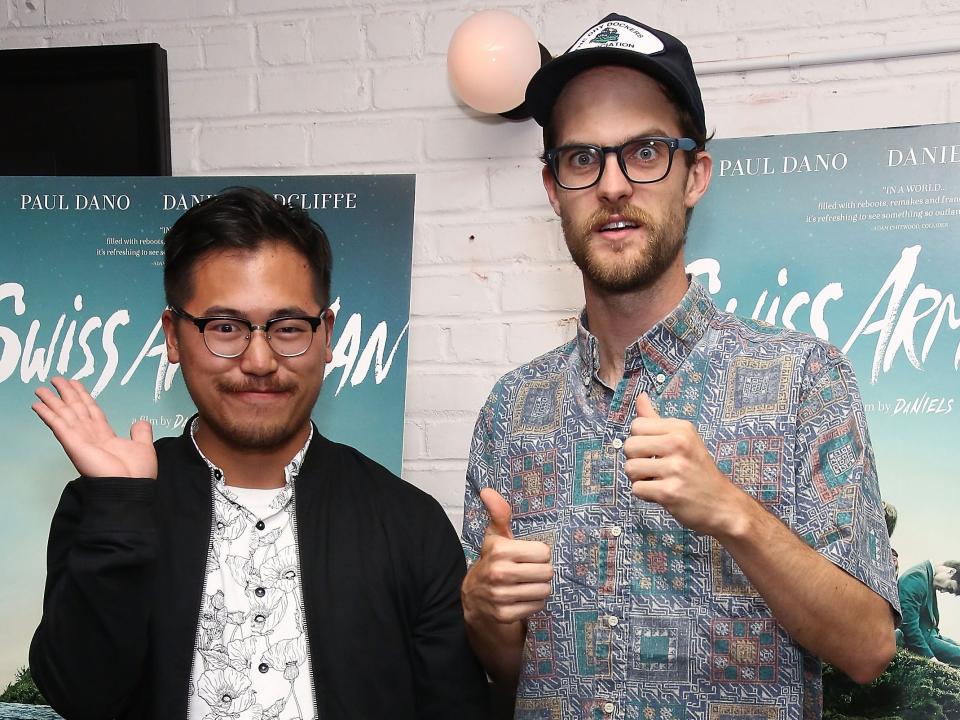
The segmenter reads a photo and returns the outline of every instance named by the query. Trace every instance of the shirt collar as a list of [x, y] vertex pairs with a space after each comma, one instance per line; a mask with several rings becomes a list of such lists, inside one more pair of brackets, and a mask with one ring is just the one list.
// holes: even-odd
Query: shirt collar
[[[292, 486], [300, 470], [314, 433], [314, 427], [311, 421], [309, 433], [304, 445], [284, 468], [285, 487]], [[213, 472], [218, 485], [225, 486], [225, 480], [223, 471], [204, 455], [196, 440], [195, 435], [199, 420], [199, 416], [195, 416], [190, 425], [190, 437], [199, 455]]]
[[[665, 317], [625, 349], [625, 373], [645, 368], [659, 390], [663, 390], [670, 379], [704, 335], [711, 321], [718, 311], [706, 289], [695, 279], [688, 275], [689, 285], [687, 291], [677, 306]], [[599, 346], [597, 338], [590, 333], [585, 308], [579, 317], [577, 333], [577, 345], [582, 367], [582, 379], [586, 385], [599, 370]]]

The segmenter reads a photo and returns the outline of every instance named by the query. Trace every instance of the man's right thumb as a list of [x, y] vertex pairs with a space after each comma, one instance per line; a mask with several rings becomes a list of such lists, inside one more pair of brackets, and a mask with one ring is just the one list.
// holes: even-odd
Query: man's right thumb
[[480, 498], [488, 512], [490, 519], [490, 523], [488, 527], [488, 532], [506, 538], [514, 538], [511, 529], [512, 511], [508, 502], [496, 491], [491, 488], [484, 488], [480, 494]]
[[153, 443], [152, 423], [144, 420], [140, 420], [133, 423], [130, 430], [130, 436], [133, 441], [149, 445]]

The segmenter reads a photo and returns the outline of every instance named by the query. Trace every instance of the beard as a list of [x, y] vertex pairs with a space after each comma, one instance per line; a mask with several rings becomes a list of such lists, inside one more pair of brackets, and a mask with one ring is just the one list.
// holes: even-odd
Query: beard
[[[561, 211], [561, 223], [566, 243], [572, 258], [587, 279], [600, 290], [615, 294], [622, 294], [646, 289], [659, 279], [677, 258], [686, 240], [687, 219], [686, 210], [682, 205], [672, 207], [666, 214], [662, 222], [658, 222], [646, 211], [631, 205], [609, 209], [601, 208], [582, 221], [578, 221]], [[613, 260], [603, 258], [591, 238], [594, 229], [607, 223], [615, 214], [645, 230], [646, 238], [643, 245], [620, 249]]]
[[[284, 392], [290, 393], [283, 408], [246, 408], [242, 414], [230, 412], [218, 403], [202, 407], [195, 396], [194, 401], [200, 411], [201, 422], [225, 446], [241, 451], [268, 452], [282, 448], [301, 432], [310, 420], [310, 413], [319, 393], [319, 387], [311, 402], [301, 403], [299, 395], [304, 391], [294, 382], [250, 382], [235, 384], [214, 380], [213, 385], [220, 397], [239, 392], [263, 391]], [[184, 379], [190, 392], [192, 383], [185, 372]]]

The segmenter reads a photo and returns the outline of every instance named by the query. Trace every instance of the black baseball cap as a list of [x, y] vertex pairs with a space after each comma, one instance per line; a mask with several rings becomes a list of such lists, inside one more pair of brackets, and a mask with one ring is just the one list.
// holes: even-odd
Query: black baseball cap
[[704, 110], [701, 95], [688, 49], [681, 41], [666, 32], [653, 28], [622, 15], [612, 13], [591, 27], [563, 54], [546, 63], [531, 79], [526, 90], [525, 107], [539, 125], [544, 126], [549, 122], [554, 105], [563, 88], [573, 77], [590, 68], [603, 65], [620, 65], [634, 68], [653, 78], [668, 88], [675, 100], [689, 110], [702, 135], [706, 134]]

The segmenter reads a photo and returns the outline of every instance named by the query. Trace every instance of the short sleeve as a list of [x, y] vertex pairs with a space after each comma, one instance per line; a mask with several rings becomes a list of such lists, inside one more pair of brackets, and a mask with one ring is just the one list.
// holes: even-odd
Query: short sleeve
[[796, 530], [807, 543], [828, 559], [887, 600], [899, 618], [900, 609], [893, 560], [883, 512], [878, 480], [862, 402], [853, 370], [847, 358], [833, 346], [816, 345], [808, 357], [801, 382], [797, 419], [795, 462], [797, 502]]
[[472, 565], [479, 556], [489, 518], [480, 498], [480, 490], [493, 485], [495, 468], [495, 444], [494, 418], [499, 396], [497, 385], [491, 392], [478, 415], [470, 447], [465, 485], [463, 523], [461, 539], [468, 566]]

